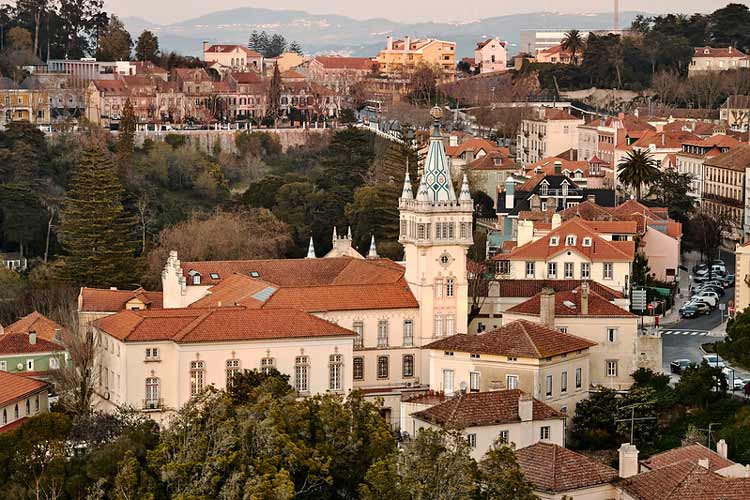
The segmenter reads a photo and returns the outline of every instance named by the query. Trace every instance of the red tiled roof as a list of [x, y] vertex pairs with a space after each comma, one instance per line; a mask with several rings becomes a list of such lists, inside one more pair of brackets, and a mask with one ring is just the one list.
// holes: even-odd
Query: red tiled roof
[[555, 157], [549, 157], [532, 164], [526, 166], [523, 168], [527, 171], [536, 172], [537, 167], [541, 167], [541, 173], [548, 175], [552, 175], [556, 174], [555, 169], [559, 164], [560, 170], [559, 174], [567, 170], [572, 173], [580, 170], [585, 178], [589, 176], [589, 162], [585, 161], [574, 161], [563, 158]]
[[649, 131], [632, 144], [633, 147], [644, 148], [649, 148], [652, 144], [658, 149], [680, 149], [685, 141], [690, 141], [699, 140], [700, 137], [691, 132], [687, 132], [680, 130], [659, 132], [653, 131]]
[[[517, 248], [509, 254], [505, 255], [501, 254], [494, 257], [493, 260], [545, 260], [554, 256], [563, 251], [573, 250], [594, 262], [609, 261], [623, 261], [632, 262], [635, 250], [634, 243], [630, 241], [608, 241], [601, 237], [581, 219], [573, 218], [563, 223], [557, 228], [538, 240], [530, 242]], [[576, 236], [575, 245], [569, 246], [566, 241], [568, 235]], [[583, 246], [584, 237], [590, 237], [592, 241], [590, 246]], [[550, 246], [551, 237], [558, 237], [558, 245]]]
[[28, 333], [7, 333], [0, 336], [0, 355], [41, 353], [48, 353], [65, 351], [65, 347], [61, 344], [56, 342], [46, 340], [41, 338], [37, 338], [35, 344], [30, 343]]
[[287, 70], [281, 74], [281, 78], [283, 79], [292, 80], [300, 79], [304, 80], [306, 76], [294, 70]]
[[716, 58], [739, 57], [745, 56], [746, 54], [734, 47], [724, 47], [720, 48], [708, 47], [696, 47], [694, 50], [694, 57], [699, 58]]
[[125, 83], [121, 80], [92, 80], [92, 82], [98, 91], [102, 92], [117, 93], [126, 93]]
[[0, 370], [0, 407], [13, 401], [18, 400], [45, 389], [48, 385], [47, 383]]
[[[510, 157], [510, 156], [499, 151], [491, 151], [485, 155], [467, 164], [466, 168], [469, 170], [476, 171], [482, 170], [486, 171], [493, 170], [516, 170], [516, 165], [515, 160]], [[499, 164], [495, 162], [499, 159]]]
[[[613, 304], [594, 292], [590, 290], [588, 302], [588, 314], [584, 315], [581, 308], [581, 288], [579, 287], [572, 291], [555, 292], [555, 317], [636, 317], [632, 313]], [[538, 316], [540, 312], [541, 293], [520, 304], [514, 306], [507, 310], [508, 313]]]
[[142, 288], [133, 291], [89, 288], [84, 287], [81, 291], [81, 306], [80, 310], [86, 312], [115, 312], [124, 310], [127, 303], [133, 299], [137, 299], [144, 303], [150, 309], [162, 309], [162, 292], [155, 292], [147, 291]]
[[28, 334], [31, 330], [35, 332], [39, 338], [52, 342], [56, 341], [56, 331], [59, 329], [62, 333], [62, 327], [57, 323], [53, 321], [36, 311], [34, 311], [11, 324], [3, 328], [3, 334], [20, 333]]
[[704, 162], [704, 165], [724, 169], [729, 169], [744, 172], [746, 167], [750, 164], [750, 145], [744, 144], [731, 149], [728, 151], [714, 158], [708, 159]]
[[240, 45], [226, 44], [217, 44], [209, 47], [205, 52], [210, 53], [221, 53], [230, 52], [239, 49], [245, 52], [248, 57], [259, 58], [263, 56], [259, 53], [246, 47]]
[[[412, 414], [416, 418], [440, 426], [461, 428], [521, 422], [518, 411], [520, 396], [525, 395], [521, 390], [515, 389], [509, 390], [461, 394], [445, 402]], [[532, 419], [537, 421], [542, 420], [566, 418], [551, 407], [540, 401], [533, 399]]]
[[[461, 143], [456, 146], [449, 146], [445, 148], [447, 156], [452, 157], [460, 156], [470, 149], [476, 154], [478, 151], [483, 150], [487, 153], [491, 151], [499, 151], [501, 149], [497, 144], [482, 138], [472, 138]], [[506, 150], [508, 148], [501, 148]]]
[[377, 62], [365, 57], [331, 57], [317, 56], [315, 59], [327, 69], [345, 69], [365, 71], [371, 71], [374, 66], [377, 66]]
[[629, 234], [633, 235], [637, 233], [637, 222], [629, 220], [621, 221], [589, 221], [584, 219], [580, 219], [593, 230], [598, 233], [615, 234]]
[[[553, 288], [556, 292], [571, 291], [579, 287], [583, 280], [563, 280], [505, 279], [497, 281], [496, 285], [499, 289], [499, 296], [504, 297], [532, 297], [541, 292], [542, 288]], [[607, 287], [595, 281], [589, 281], [591, 291], [592, 291], [609, 301], [624, 298], [624, 294], [620, 292]]]
[[596, 343], [534, 323], [524, 320], [518, 320], [490, 332], [472, 335], [460, 334], [438, 340], [423, 347], [425, 349], [466, 352], [478, 354], [495, 355], [541, 359], [594, 347]]
[[578, 217], [588, 221], [606, 221], [615, 219], [610, 210], [597, 204], [594, 202], [587, 200], [577, 205], [559, 212], [563, 221]]
[[232, 72], [231, 77], [239, 84], [247, 84], [260, 83], [264, 80], [258, 73], [251, 71], [246, 72]]
[[540, 442], [533, 445], [517, 450], [516, 457], [525, 479], [531, 483], [534, 490], [554, 494], [591, 487], [612, 482], [618, 477], [618, 473], [615, 469], [588, 457], [555, 444]]
[[264, 340], [270, 339], [345, 336], [354, 335], [351, 331], [296, 309], [259, 310], [243, 307], [206, 308], [124, 311], [95, 321], [94, 325], [103, 331], [122, 341], [170, 341], [182, 343]]
[[714, 471], [736, 464], [734, 462], [723, 457], [716, 452], [700, 444], [696, 443], [689, 445], [683, 446], [676, 448], [654, 455], [647, 459], [641, 461], [641, 464], [651, 470], [657, 469], [663, 467], [687, 460], [693, 463], [697, 463], [701, 459], [709, 459], [709, 470]]

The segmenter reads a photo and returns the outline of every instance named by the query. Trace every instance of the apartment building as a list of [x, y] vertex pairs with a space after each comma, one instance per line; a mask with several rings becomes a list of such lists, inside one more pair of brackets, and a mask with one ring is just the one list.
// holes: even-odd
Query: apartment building
[[455, 79], [456, 63], [455, 55], [456, 49], [456, 43], [434, 39], [425, 39], [406, 37], [402, 39], [395, 40], [388, 35], [385, 49], [381, 50], [377, 57], [380, 72], [389, 77], [402, 77], [411, 73], [420, 65], [427, 65], [439, 69], [443, 80], [448, 81]]
[[750, 145], [741, 145], [730, 149], [726, 153], [704, 160], [704, 167], [705, 175], [703, 183], [703, 193], [701, 199], [701, 207], [712, 215], [725, 221], [727, 225], [725, 233], [725, 240], [732, 243], [738, 243], [746, 240], [750, 234], [750, 217], [748, 213], [746, 190], [747, 169], [750, 164]]
[[731, 136], [721, 134], [702, 139], [694, 139], [683, 142], [681, 150], [675, 154], [677, 170], [682, 174], [687, 174], [691, 176], [691, 187], [689, 194], [695, 198], [698, 203], [702, 202], [705, 174], [705, 168], [704, 164], [706, 160], [720, 155], [739, 145], [739, 141]]
[[594, 159], [607, 164], [614, 169], [625, 156], [630, 146], [644, 135], [647, 131], [655, 131], [656, 128], [645, 120], [632, 115], [621, 113], [618, 116], [595, 120], [578, 126], [579, 137], [578, 146], [578, 158], [582, 160], [590, 160]]
[[746, 54], [738, 49], [730, 46], [721, 48], [707, 47], [696, 47], [689, 67], [689, 76], [709, 72], [724, 71], [732, 69], [746, 68], [750, 67], [750, 60]]
[[740, 95], [730, 95], [720, 109], [720, 118], [731, 130], [747, 131], [750, 124], [750, 96]]
[[376, 73], [378, 68], [377, 62], [370, 58], [360, 57], [332, 57], [318, 56], [296, 69], [305, 74], [309, 79], [338, 93], [349, 94], [353, 86]]
[[48, 399], [48, 393], [49, 385], [44, 382], [0, 370], [0, 433], [12, 431], [23, 425], [28, 418], [49, 410]]
[[506, 46], [508, 43], [497, 38], [489, 38], [478, 43], [474, 51], [474, 63], [480, 70], [481, 74], [508, 70], [508, 56]]
[[586, 122], [582, 118], [577, 118], [564, 110], [556, 108], [536, 108], [534, 118], [522, 120], [517, 140], [517, 152], [518, 160], [524, 165], [534, 163], [551, 156], [556, 156], [568, 150], [577, 148], [578, 142], [578, 127]]
[[208, 65], [216, 68], [221, 73], [225, 71], [250, 71], [263, 72], [263, 56], [257, 52], [241, 45], [225, 44], [219, 44], [211, 45], [207, 42], [203, 42], [203, 59]]
[[[10, 122], [25, 121], [37, 125], [49, 125], [51, 121], [50, 108], [50, 98], [48, 92], [43, 88], [33, 85], [16, 85], [12, 80], [5, 78], [0, 78], [0, 129], [4, 129]], [[29, 78], [23, 83], [30, 83]]]

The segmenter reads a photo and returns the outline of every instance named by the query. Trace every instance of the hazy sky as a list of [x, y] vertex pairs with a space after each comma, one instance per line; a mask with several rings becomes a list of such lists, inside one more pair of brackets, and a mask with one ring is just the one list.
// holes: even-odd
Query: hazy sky
[[[396, 21], [413, 22], [421, 20], [448, 21], [461, 21], [514, 13], [544, 11], [586, 12], [611, 10], [614, 0], [457, 0], [379, 0], [374, 2], [362, 0], [162, 0], [105, 0], [106, 8], [120, 16], [137, 16], [154, 22], [170, 23], [225, 9], [241, 7], [254, 7], [303, 10], [315, 14], [339, 14], [357, 18], [383, 17]], [[730, 0], [620, 0], [622, 10], [657, 12], [707, 12], [726, 5]]]

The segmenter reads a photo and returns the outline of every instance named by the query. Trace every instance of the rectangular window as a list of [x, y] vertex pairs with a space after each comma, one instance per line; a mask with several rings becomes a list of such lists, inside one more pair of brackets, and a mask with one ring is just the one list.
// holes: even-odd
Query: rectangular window
[[389, 375], [389, 361], [387, 356], [379, 356], [377, 360], [377, 375], [378, 379], [387, 379]]
[[460, 238], [465, 239], [469, 237], [469, 223], [465, 222], [461, 222], [460, 225]]
[[561, 374], [560, 391], [563, 393], [567, 392], [567, 371], [563, 371]]
[[506, 385], [507, 389], [517, 389], [518, 387], [518, 376], [516, 375], [507, 375], [506, 378]]
[[299, 393], [305, 393], [309, 392], [309, 356], [297, 356], [295, 359], [295, 378], [294, 382], [295, 388]]
[[615, 343], [617, 339], [617, 329], [615, 328], [607, 328], [607, 339], [608, 343]]
[[574, 273], [574, 263], [570, 262], [565, 262], [564, 265], [564, 277], [567, 279], [573, 279]]
[[205, 362], [201, 360], [197, 360], [195, 361], [191, 361], [190, 366], [190, 376], [191, 392], [191, 396], [198, 394], [203, 390], [205, 381]]
[[540, 440], [545, 441], [550, 439], [550, 426], [544, 426], [540, 428]]
[[445, 315], [445, 334], [446, 336], [450, 336], [454, 335], [455, 331], [455, 322], [454, 315], [450, 314], [452, 315]]
[[233, 386], [234, 380], [235, 375], [241, 373], [240, 364], [240, 359], [227, 359], [226, 362], [226, 387], [229, 388]]
[[354, 348], [363, 348], [363, 333], [364, 327], [363, 322], [359, 321], [353, 322], [353, 330], [356, 335], [354, 342]]
[[553, 379], [552, 375], [548, 375], [547, 377], [546, 375], [545, 388], [545, 393], [546, 397], [551, 397], [553, 392]]
[[532, 278], [532, 280], [535, 276], [535, 262], [531, 261], [525, 263], [526, 275], [527, 278]]
[[329, 390], [336, 391], [342, 391], [343, 357], [341, 354], [333, 354], [329, 356]]
[[402, 359], [402, 378], [410, 378], [414, 376], [414, 355], [404, 355]]
[[470, 392], [479, 392], [480, 390], [480, 372], [476, 372], [472, 371], [474, 372], [470, 372]]
[[271, 371], [271, 370], [275, 369], [275, 359], [270, 357], [266, 357], [261, 359], [261, 373], [268, 375]]
[[425, 230], [426, 232], [425, 224], [419, 223], [417, 225], [417, 238], [420, 239], [425, 239]]
[[378, 335], [377, 339], [378, 347], [388, 347], [388, 320], [379, 320], [378, 325]]
[[7, 371], [7, 362], [6, 360], [2, 360], [1, 362], [0, 360], [0, 371]]
[[413, 346], [413, 320], [404, 320], [403, 329], [403, 346]]
[[59, 362], [59, 358], [53, 356], [49, 358], [49, 368], [52, 369], [59, 369], [60, 365]]
[[498, 274], [505, 275], [511, 274], [510, 273], [511, 266], [509, 260], [499, 260], [501, 261], [497, 261]]
[[547, 273], [547, 277], [551, 279], [556, 279], [557, 277], [557, 264], [554, 262], [549, 262], [548, 265]]
[[606, 375], [609, 377], [617, 377], [618, 373], [618, 364], [617, 360], [607, 360], [606, 363]]
[[454, 370], [447, 370], [443, 369], [443, 389], [446, 395], [451, 395], [454, 391]]
[[444, 335], [443, 326], [443, 316], [439, 314], [436, 314], [434, 320], [434, 331], [435, 329], [434, 336], [437, 337], [441, 337]]
[[467, 435], [467, 439], [469, 447], [473, 449], [476, 448], [476, 434], [472, 433]]
[[[449, 223], [445, 223], [447, 227], [447, 238], [453, 240], [451, 239], [455, 239], [455, 226], [453, 222], [447, 222]], [[444, 229], [444, 234], [446, 231], [446, 229]]]
[[364, 380], [364, 358], [360, 357], [355, 357], [353, 360], [353, 376], [354, 380]]
[[612, 280], [613, 278], [613, 263], [609, 262], [605, 262], [604, 264], [603, 262], [603, 279], [608, 280]]
[[501, 430], [498, 435], [498, 441], [501, 443], [509, 443], [509, 431], [507, 430]]
[[26, 370], [31, 371], [35, 370], [34, 369], [34, 360], [32, 359], [27, 359], [26, 362]]
[[454, 279], [449, 277], [446, 281], [446, 297], [453, 297], [454, 295]]
[[585, 263], [581, 263], [581, 279], [589, 279], [590, 277], [590, 263], [584, 262]]
[[146, 396], [145, 407], [148, 408], [155, 408], [158, 406], [159, 396], [159, 379], [155, 377], [146, 378], [146, 390], [145, 394]]
[[442, 298], [443, 296], [444, 290], [443, 283], [442, 279], [436, 279], [434, 288], [435, 292], [435, 296], [438, 298]]

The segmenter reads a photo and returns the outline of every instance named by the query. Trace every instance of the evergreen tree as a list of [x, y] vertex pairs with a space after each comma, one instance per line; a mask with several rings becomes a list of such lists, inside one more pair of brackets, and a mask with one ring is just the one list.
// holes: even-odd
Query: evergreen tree
[[273, 122], [275, 128], [278, 124], [278, 120], [280, 116], [281, 84], [282, 86], [280, 70], [276, 64], [270, 84], [268, 94], [268, 100], [267, 119]]
[[62, 268], [62, 280], [81, 285], [103, 287], [115, 286], [129, 287], [139, 277], [131, 239], [134, 229], [134, 222], [124, 211], [122, 201], [124, 191], [117, 174], [114, 162], [101, 146], [92, 146], [83, 151], [79, 162], [72, 175], [71, 184], [66, 196], [61, 213], [60, 234], [63, 246], [67, 253]]
[[135, 52], [135, 58], [139, 61], [145, 61], [156, 62], [159, 54], [159, 43], [158, 38], [152, 31], [144, 30], [139, 37], [136, 43]]
[[303, 51], [301, 46], [297, 41], [293, 41], [288, 45], [287, 50], [290, 52], [297, 53], [295, 54], [303, 55]]
[[137, 119], [135, 115], [132, 103], [128, 97], [124, 105], [122, 116], [120, 121], [117, 146], [117, 161], [120, 172], [124, 173], [129, 172], [134, 148], [134, 139]]

